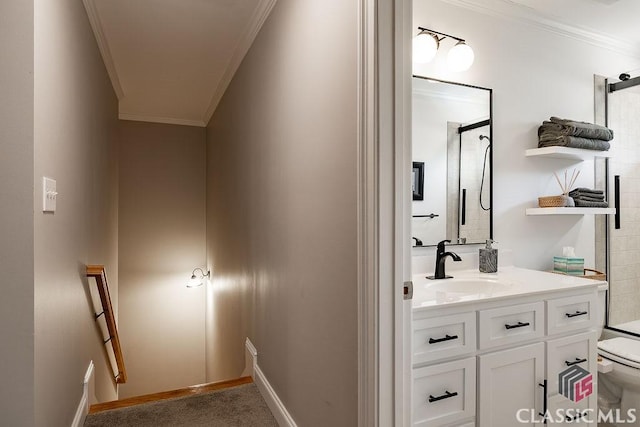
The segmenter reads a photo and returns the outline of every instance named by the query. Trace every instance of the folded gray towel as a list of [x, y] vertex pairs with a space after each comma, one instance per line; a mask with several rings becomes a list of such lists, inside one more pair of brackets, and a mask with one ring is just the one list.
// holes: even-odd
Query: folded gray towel
[[574, 197], [580, 197], [593, 198], [597, 199], [604, 200], [604, 192], [600, 190], [595, 190], [584, 188], [577, 188], [569, 192], [569, 196]]
[[586, 122], [563, 119], [556, 117], [551, 117], [549, 121], [543, 122], [543, 125], [547, 125], [549, 130], [555, 130], [559, 132], [564, 136], [571, 136], [608, 141], [612, 140], [614, 136], [613, 131], [606, 127]]
[[552, 146], [561, 146], [575, 148], [603, 151], [609, 150], [610, 146], [609, 142], [602, 140], [583, 138], [582, 137], [566, 136], [548, 137], [544, 136], [539, 138], [539, 142], [538, 145], [540, 148]]
[[603, 195], [604, 191], [602, 190], [592, 189], [584, 187], [578, 187], [572, 190], [571, 190], [569, 194], [574, 193], [580, 193], [598, 195]]
[[592, 201], [585, 201], [578, 199], [574, 198], [574, 202], [576, 207], [588, 207], [603, 208], [607, 208], [608, 206], [608, 202], [604, 201], [598, 201], [600, 202]]
[[569, 196], [575, 200], [589, 201], [594, 202], [598, 202], [605, 201], [605, 200], [604, 196], [597, 197], [581, 196]]

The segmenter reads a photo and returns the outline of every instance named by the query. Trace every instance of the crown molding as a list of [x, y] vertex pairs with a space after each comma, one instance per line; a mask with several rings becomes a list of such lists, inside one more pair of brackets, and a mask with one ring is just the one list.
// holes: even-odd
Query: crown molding
[[141, 115], [128, 113], [124, 112], [119, 112], [119, 120], [137, 121], [157, 123], [177, 125], [200, 127], [206, 127], [207, 123], [200, 120], [181, 119], [168, 117], [158, 117]]
[[277, 0], [260, 0], [249, 23], [246, 28], [243, 35], [236, 46], [233, 54], [227, 65], [224, 73], [217, 85], [207, 110], [202, 120], [206, 125], [210, 120], [222, 97], [241, 63], [267, 18], [275, 5]]
[[108, 45], [107, 41], [96, 7], [95, 0], [83, 0], [86, 12], [100, 51], [108, 74], [117, 97], [120, 101], [124, 96], [124, 92], [120, 83], [114, 61]]
[[562, 23], [549, 16], [544, 15], [532, 8], [507, 0], [440, 0], [440, 1], [487, 15], [518, 21], [558, 35], [574, 39], [621, 54], [632, 57], [640, 58], [640, 46], [635, 44], [581, 27]]

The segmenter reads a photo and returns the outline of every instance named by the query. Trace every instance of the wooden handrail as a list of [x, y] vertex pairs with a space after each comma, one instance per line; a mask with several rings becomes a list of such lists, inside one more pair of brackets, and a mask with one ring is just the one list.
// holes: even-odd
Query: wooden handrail
[[95, 277], [103, 312], [99, 314], [96, 312], [96, 322], [101, 315], [104, 315], [108, 331], [109, 336], [105, 343], [110, 342], [113, 350], [117, 366], [118, 374], [114, 377], [117, 384], [126, 383], [127, 377], [115, 319], [109, 293], [105, 269], [103, 265], [86, 265], [86, 277]]

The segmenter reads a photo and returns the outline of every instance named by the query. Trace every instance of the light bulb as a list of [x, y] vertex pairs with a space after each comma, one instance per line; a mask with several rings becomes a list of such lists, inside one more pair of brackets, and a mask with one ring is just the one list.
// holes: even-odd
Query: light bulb
[[418, 63], [427, 63], [433, 59], [437, 52], [439, 45], [439, 41], [435, 35], [426, 32], [422, 32], [413, 38], [413, 62]]
[[470, 68], [473, 63], [474, 59], [474, 53], [471, 47], [467, 45], [464, 41], [459, 41], [448, 53], [447, 58], [448, 66], [451, 71], [455, 72], [459, 72], [464, 71]]

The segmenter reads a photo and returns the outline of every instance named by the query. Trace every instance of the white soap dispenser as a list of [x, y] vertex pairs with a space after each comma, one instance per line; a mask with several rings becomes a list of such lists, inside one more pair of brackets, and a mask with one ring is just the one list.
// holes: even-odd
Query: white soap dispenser
[[479, 248], [479, 271], [485, 273], [493, 273], [497, 272], [498, 268], [498, 250], [492, 247], [492, 243], [498, 243], [491, 239], [487, 239], [485, 248]]

